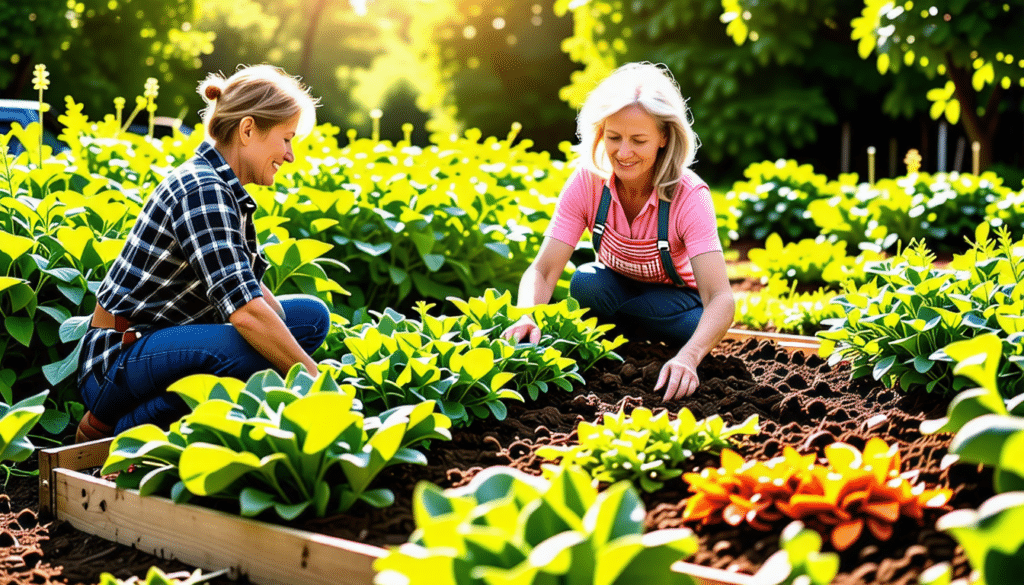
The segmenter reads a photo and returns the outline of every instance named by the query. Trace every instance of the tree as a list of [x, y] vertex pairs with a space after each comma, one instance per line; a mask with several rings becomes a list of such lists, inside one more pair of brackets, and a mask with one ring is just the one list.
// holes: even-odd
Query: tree
[[[1021, 111], [1020, 87], [1024, 87], [1024, 48], [1020, 36], [1024, 21], [1024, 1], [952, 0], [895, 3], [889, 0], [862, 0], [859, 15], [851, 19], [851, 37], [861, 58], [867, 59], [874, 53], [878, 73], [916, 71], [931, 79], [945, 77], [946, 85], [927, 91], [932, 119], [944, 116], [952, 124], [962, 123], [967, 137], [981, 146], [980, 159], [982, 169], [988, 168], [993, 159], [993, 142], [1001, 116], [1012, 108]], [[799, 8], [810, 0], [722, 0], [725, 18], [737, 44], [760, 36], [786, 34]]]
[[186, 95], [195, 92], [194, 72], [199, 66], [199, 56], [212, 50], [212, 35], [195, 27], [197, 0], [82, 0], [67, 5], [49, 0], [21, 0], [0, 4], [0, 38], [5, 39], [0, 49], [0, 93], [6, 97], [33, 98], [30, 74], [36, 64], [45, 64], [51, 73], [50, 96], [71, 95], [85, 106], [85, 113], [95, 119], [112, 112], [114, 97], [142, 95], [147, 78], [158, 79], [162, 96], [158, 103], [175, 116], [189, 106]]
[[216, 33], [214, 51], [203, 59], [202, 67], [206, 71], [220, 71], [229, 76], [240, 64], [271, 63], [302, 79], [321, 100], [317, 119], [344, 126], [363, 120], [365, 114], [354, 101], [351, 94], [355, 86], [355, 71], [368, 69], [375, 59], [387, 51], [386, 41], [376, 20], [364, 18], [363, 4], [342, 0], [205, 0], [201, 26]]
[[[821, 148], [822, 137], [844, 121], [859, 129], [884, 116], [908, 118], [924, 110], [926, 101], [907, 88], [921, 87], [923, 76], [882, 79], [853, 53], [854, 44], [842, 23], [857, 13], [860, 0], [792, 1], [801, 5], [801, 15], [786, 20], [786, 34], [763, 34], [748, 44], [738, 45], [728, 37], [729, 27], [722, 24], [723, 9], [718, 4], [694, 0], [594, 0], [573, 3], [574, 35], [563, 46], [574, 60], [585, 65], [584, 70], [575, 74], [561, 96], [572, 104], [580, 104], [589, 90], [614, 67], [628, 61], [664, 62], [674, 74], [693, 113], [694, 127], [702, 141], [696, 169], [705, 177], [734, 179], [750, 162], [804, 153], [810, 162], [836, 166], [831, 160], [838, 161], [839, 140], [831, 150]], [[569, 11], [570, 0], [559, 0], [557, 6], [560, 11]]]
[[463, 126], [479, 128], [484, 135], [505, 136], [516, 121], [522, 125], [520, 136], [533, 140], [536, 147], [557, 154], [560, 142], [574, 140], [576, 111], [558, 99], [558, 92], [576, 66], [560, 49], [561, 41], [571, 33], [571, 18], [555, 15], [548, 0], [458, 0], [448, 17], [437, 21], [426, 41], [434, 49], [420, 45], [422, 55], [437, 64], [439, 90], [428, 103], [431, 107], [444, 109]]

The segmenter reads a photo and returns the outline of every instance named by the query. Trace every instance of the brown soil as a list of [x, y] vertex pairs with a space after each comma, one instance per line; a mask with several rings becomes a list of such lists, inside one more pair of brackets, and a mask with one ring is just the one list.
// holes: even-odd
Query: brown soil
[[[920, 468], [920, 482], [954, 489], [951, 508], [975, 508], [992, 494], [990, 473], [972, 466], [939, 467], [951, 436], [921, 436], [919, 422], [945, 414], [945, 399], [923, 393], [906, 395], [869, 380], [850, 381], [848, 365], [828, 366], [821, 358], [790, 354], [768, 341], [725, 341], [697, 368], [702, 382], [695, 396], [669, 406], [673, 412], [686, 405], [699, 418], [717, 414], [733, 425], [756, 413], [760, 416], [762, 433], [741, 443], [738, 451], [747, 458], [768, 459], [781, 453], [783, 444], [821, 455], [823, 446], [841, 440], [860, 448], [871, 435], [899, 444], [904, 470]], [[306, 523], [300, 527], [379, 545], [403, 543], [413, 528], [410, 507], [412, 486], [424, 478], [445, 487], [461, 485], [486, 465], [509, 465], [539, 474], [541, 461], [533, 454], [539, 445], [573, 442], [576, 423], [595, 420], [603, 413], [644, 406], [654, 409], [666, 407], [652, 390], [661, 366], [672, 354], [665, 346], [631, 342], [620, 349], [624, 363], [606, 361], [585, 375], [587, 384], [571, 393], [552, 392], [530, 405], [511, 404], [508, 418], [500, 424], [492, 420], [454, 431], [451, 443], [436, 443], [428, 453], [429, 467], [402, 466], [389, 469], [375, 481], [396, 491], [397, 504], [385, 510], [357, 510], [352, 515]], [[915, 582], [922, 569], [941, 561], [952, 561], [956, 577], [968, 574], [965, 556], [953, 540], [933, 528], [942, 511], [929, 512], [922, 527], [911, 520], [899, 520], [894, 536], [886, 543], [867, 536], [841, 555], [841, 573], [833, 583], [840, 585], [865, 584], [908, 585]], [[100, 572], [143, 576], [151, 564], [174, 572], [187, 567], [85, 535], [64, 524], [50, 528], [50, 540], [41, 541], [41, 554], [25, 558], [43, 565], [61, 566], [68, 582], [96, 583]], [[771, 533], [723, 525], [694, 528], [702, 543], [692, 562], [751, 573], [777, 549], [778, 534], [786, 523], [782, 520]], [[644, 494], [648, 529], [682, 526], [681, 513], [688, 493], [685, 484], [677, 478], [655, 494]], [[36, 509], [34, 480], [12, 479], [8, 486], [15, 509]], [[693, 469], [717, 464], [716, 457], [704, 456], [691, 464]], [[19, 583], [46, 583], [25, 575], [10, 580]], [[0, 559], [9, 555], [0, 540]]]

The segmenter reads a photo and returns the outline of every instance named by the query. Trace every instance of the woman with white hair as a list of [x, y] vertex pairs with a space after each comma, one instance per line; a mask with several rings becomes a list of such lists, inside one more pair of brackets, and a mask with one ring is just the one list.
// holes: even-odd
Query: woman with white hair
[[[549, 302], [558, 281], [585, 229], [591, 230], [597, 261], [580, 266], [571, 277], [570, 295], [599, 318], [681, 348], [661, 369], [655, 389], [665, 388], [664, 401], [690, 396], [698, 386], [697, 365], [724, 336], [733, 321], [735, 308], [708, 186], [690, 168], [699, 142], [689, 123], [685, 101], [667, 68], [647, 63], [630, 63], [614, 71], [590, 93], [578, 116], [578, 167], [564, 186], [538, 255], [521, 279], [517, 304], [522, 308]], [[532, 319], [526, 316], [504, 333], [509, 339], [539, 341], [540, 331]]]

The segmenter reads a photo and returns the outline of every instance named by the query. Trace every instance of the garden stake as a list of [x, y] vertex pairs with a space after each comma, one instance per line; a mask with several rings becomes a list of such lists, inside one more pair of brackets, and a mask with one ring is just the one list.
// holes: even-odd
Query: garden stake
[[907, 174], [910, 175], [918, 172], [922, 158], [917, 149], [910, 149], [904, 159], [904, 162], [907, 166]]
[[876, 150], [874, 146], [870, 146], [867, 148], [868, 158], [868, 182], [870, 186], [873, 186], [875, 181], [875, 154]]
[[43, 94], [44, 90], [48, 89], [49, 84], [48, 75], [45, 64], [39, 64], [35, 66], [33, 82], [33, 88], [39, 91], [38, 122], [40, 127], [39, 150], [39, 155], [38, 166], [42, 169], [43, 159], [43, 115], [44, 111]]
[[980, 174], [980, 152], [981, 146], [979, 141], [973, 141], [972, 144], [972, 170], [974, 175], [977, 176]]
[[383, 114], [381, 110], [376, 108], [370, 111], [370, 116], [372, 119], [372, 140], [375, 142], [379, 142], [380, 136], [380, 120]]

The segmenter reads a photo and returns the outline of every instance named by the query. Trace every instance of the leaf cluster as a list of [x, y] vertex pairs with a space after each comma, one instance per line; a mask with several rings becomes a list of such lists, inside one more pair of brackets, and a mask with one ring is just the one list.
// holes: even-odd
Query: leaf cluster
[[792, 521], [780, 533], [780, 550], [772, 554], [758, 571], [755, 578], [764, 582], [779, 585], [829, 585], [839, 571], [839, 557], [835, 552], [821, 553], [822, 538], [816, 531], [806, 528], [801, 521]]
[[831, 302], [838, 294], [823, 288], [809, 292], [799, 292], [796, 288], [797, 282], [789, 282], [777, 276], [770, 276], [765, 287], [758, 291], [736, 293], [736, 322], [754, 330], [771, 330], [802, 335], [811, 335], [820, 330], [823, 322], [841, 316], [841, 307]]
[[44, 390], [38, 394], [24, 399], [14, 404], [10, 405], [0, 401], [0, 462], [9, 461], [16, 462], [23, 461], [33, 454], [35, 448], [27, 436], [43, 415], [45, 409], [44, 404], [48, 391]]
[[209, 574], [204, 575], [201, 569], [197, 569], [190, 574], [183, 572], [166, 574], [159, 567], [151, 566], [143, 580], [133, 577], [123, 580], [110, 573], [105, 572], [100, 575], [99, 585], [196, 585], [204, 582], [221, 573]]
[[[355, 325], [338, 322], [314, 357], [337, 360], [340, 379], [363, 402], [369, 414], [404, 404], [417, 404], [425, 400], [435, 400], [441, 412], [459, 426], [490, 416], [502, 421], [508, 413], [502, 399], [524, 400], [524, 394], [532, 400], [553, 388], [571, 391], [574, 383], [583, 383], [579, 372], [603, 358], [620, 359], [613, 349], [625, 342], [621, 336], [613, 341], [603, 338], [609, 326], [598, 326], [595, 319], [582, 320], [583, 310], [572, 300], [520, 310], [513, 306], [510, 294], [488, 289], [483, 296], [469, 299], [448, 299], [462, 314], [458, 316], [430, 316], [431, 303], [417, 303], [418, 320], [388, 309], [381, 313], [372, 312], [373, 320]], [[526, 312], [533, 314], [544, 333], [539, 343], [512, 343], [500, 334]]]
[[178, 503], [197, 497], [217, 498], [237, 502], [240, 515], [253, 516], [271, 512], [281, 519], [292, 520], [304, 515], [319, 517], [344, 512], [360, 501], [376, 507], [391, 506], [395, 497], [389, 488], [368, 488], [379, 472], [392, 465], [406, 463], [426, 465], [426, 457], [414, 448], [427, 440], [450, 439], [449, 419], [433, 412], [433, 402], [395, 408], [374, 417], [364, 417], [359, 402], [325, 374], [315, 380], [295, 365], [285, 381], [270, 369], [256, 374], [246, 382], [207, 375], [189, 376], [168, 389], [179, 394], [193, 410], [165, 431], [148, 424], [130, 429], [115, 437], [102, 473], [117, 473], [117, 486], [139, 490], [141, 495], [167, 494]]
[[863, 535], [865, 527], [875, 538], [885, 541], [892, 536], [895, 523], [902, 517], [908, 517], [922, 523], [925, 509], [937, 509], [946, 505], [952, 494], [948, 489], [926, 490], [923, 484], [912, 484], [916, 471], [900, 472], [900, 458], [897, 444], [891, 446], [875, 436], [869, 439], [862, 452], [849, 444], [838, 442], [824, 448], [827, 465], [817, 464], [814, 454], [802, 455], [787, 445], [783, 455], [766, 462], [748, 461], [729, 449], [722, 450], [721, 466], [683, 475], [692, 493], [683, 512], [683, 519], [708, 524], [722, 522], [735, 526], [745, 523], [758, 530], [772, 530], [775, 523], [785, 517], [803, 522], [820, 533], [828, 535], [831, 544], [838, 551], [846, 550]]
[[933, 267], [934, 258], [923, 243], [915, 243], [901, 254], [867, 269], [876, 279], [833, 299], [843, 310], [843, 315], [825, 322], [830, 328], [817, 334], [823, 339], [821, 353], [834, 363], [844, 359], [851, 361], [854, 378], [870, 375], [890, 387], [898, 386], [905, 391], [922, 385], [929, 391], [948, 393], [963, 388], [964, 381], [953, 378], [951, 360], [942, 349], [951, 343], [992, 332], [1002, 339], [1005, 358], [999, 369], [1001, 388], [1011, 396], [1021, 393], [1021, 376], [1024, 353], [1024, 265], [1018, 250], [1023, 243], [1011, 241], [1007, 229], [998, 229], [996, 239], [990, 239], [987, 223], [978, 227], [972, 251], [956, 256], [947, 269]]
[[850, 244], [889, 250], [898, 242], [908, 243], [915, 239], [927, 239], [936, 252], [964, 252], [963, 239], [971, 235], [979, 223], [1013, 226], [1013, 220], [1024, 215], [1024, 210], [1014, 199], [1016, 192], [1002, 185], [1002, 179], [989, 171], [979, 176], [954, 172], [950, 173], [915, 173], [893, 179], [881, 179], [873, 185], [862, 183], [845, 187], [833, 197], [809, 205], [809, 212], [825, 237], [845, 241]]
[[352, 293], [346, 307], [336, 307], [346, 317], [363, 307], [378, 311], [408, 308], [415, 299], [444, 299], [449, 296], [464, 298], [482, 293], [486, 288], [515, 289], [522, 273], [536, 255], [555, 199], [570, 170], [544, 152], [530, 152], [528, 140], [513, 144], [513, 134], [503, 141], [491, 136], [481, 141], [481, 132], [472, 129], [461, 136], [437, 137], [437, 142], [423, 148], [401, 141], [394, 143], [350, 136], [348, 145], [340, 147], [330, 133], [338, 130], [321, 126], [322, 134], [312, 136], [297, 148], [296, 160], [275, 186], [252, 189], [262, 214], [275, 218], [274, 227], [294, 237], [315, 238], [334, 245], [333, 258], [345, 264], [348, 270], [328, 269], [327, 275]]
[[834, 290], [847, 281], [857, 285], [864, 283], [867, 279], [864, 266], [869, 262], [880, 260], [881, 256], [878, 252], [865, 251], [854, 257], [847, 254], [847, 243], [843, 241], [828, 241], [823, 235], [813, 239], [808, 238], [785, 244], [777, 233], [773, 232], [765, 241], [763, 248], [754, 248], [748, 251], [748, 258], [757, 268], [763, 279], [777, 277], [790, 281], [794, 281], [803, 286], [826, 286]]
[[465, 487], [443, 490], [425, 481], [416, 486], [413, 509], [417, 527], [407, 544], [394, 548], [374, 563], [376, 585], [436, 583], [484, 584], [488, 583], [537, 584], [625, 585], [634, 583], [667, 584], [693, 583], [690, 577], [670, 570], [671, 564], [694, 553], [698, 545], [689, 529], [674, 529], [643, 533], [645, 512], [638, 494], [628, 482], [620, 482], [599, 493], [585, 472], [564, 468], [549, 481], [506, 467], [489, 467], [478, 474]]
[[624, 410], [614, 413], [605, 413], [601, 423], [582, 422], [577, 426], [578, 444], [569, 446], [544, 446], [538, 449], [537, 456], [560, 461], [558, 466], [546, 466], [547, 474], [564, 467], [580, 468], [600, 483], [610, 484], [622, 480], [627, 480], [647, 493], [661, 489], [666, 481], [681, 476], [683, 472], [680, 465], [698, 452], [716, 452], [725, 447], [735, 446], [730, 437], [743, 434], [756, 434], [760, 431], [757, 415], [752, 415], [738, 426], [728, 427], [718, 415], [697, 421], [689, 408], [683, 407], [672, 420], [667, 410], [662, 410], [655, 415], [649, 408], [637, 407], [627, 416]]
[[[1019, 527], [1024, 518], [1024, 469], [1020, 463], [1024, 455], [1024, 395], [1005, 400], [1000, 392], [998, 373], [1002, 360], [1003, 342], [996, 334], [986, 333], [970, 339], [957, 342], [946, 347], [945, 351], [956, 363], [954, 371], [979, 385], [959, 393], [949, 405], [947, 417], [921, 423], [922, 433], [956, 433], [950, 444], [947, 460], [994, 467], [993, 482], [998, 495], [987, 500], [976, 510], [965, 509], [952, 512], [940, 518], [936, 524], [937, 528], [951, 534], [965, 550], [976, 575], [975, 584], [1012, 582], [1020, 573], [1024, 556], [1024, 542]], [[920, 582], [931, 585], [944, 585], [951, 582], [950, 568], [947, 563], [922, 575]]]
[[849, 246], [877, 252], [892, 249], [898, 242], [907, 243], [914, 239], [927, 239], [940, 252], [964, 252], [963, 238], [971, 235], [978, 224], [1017, 226], [1024, 217], [1024, 199], [1016, 192], [1002, 184], [1002, 179], [990, 171], [978, 176], [966, 173], [914, 173], [891, 179], [882, 179], [873, 184], [859, 182], [856, 174], [841, 175], [835, 182], [815, 172], [810, 165], [780, 159], [752, 164], [743, 172], [748, 180], [736, 182], [725, 197], [736, 217], [738, 236], [762, 241], [775, 232], [784, 244], [821, 238], [830, 244], [843, 241]]
[[838, 184], [829, 181], [824, 175], [816, 174], [810, 164], [798, 165], [795, 161], [780, 159], [774, 162], [765, 161], [752, 164], [743, 171], [747, 181], [737, 181], [727, 194], [727, 198], [736, 201], [739, 214], [737, 231], [740, 237], [763, 240], [773, 233], [777, 233], [785, 242], [793, 242], [807, 238], [814, 238], [820, 231], [808, 209], [811, 202], [832, 197], [838, 192]]

